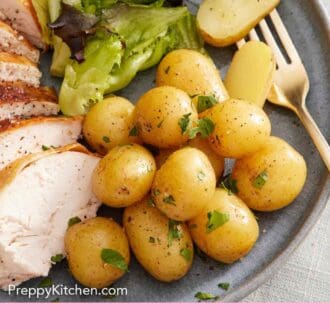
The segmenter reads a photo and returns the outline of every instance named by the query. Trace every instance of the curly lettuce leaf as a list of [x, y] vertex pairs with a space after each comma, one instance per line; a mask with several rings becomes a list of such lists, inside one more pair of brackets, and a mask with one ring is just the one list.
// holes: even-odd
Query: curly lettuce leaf
[[101, 30], [89, 39], [85, 51], [85, 59], [83, 63], [79, 63], [74, 61], [67, 65], [65, 71], [65, 76], [60, 91], [59, 102], [62, 112], [66, 115], [72, 115], [83, 114], [87, 112], [90, 105], [102, 99], [105, 92], [108, 86], [108, 78], [114, 66], [120, 66], [123, 53], [123, 46], [121, 41], [116, 35], [110, 34]]
[[[101, 100], [104, 94], [111, 93], [123, 88], [129, 84], [138, 72], [149, 68], [157, 64], [165, 54], [174, 49], [181, 48], [188, 48], [202, 50], [202, 43], [196, 31], [195, 19], [185, 7], [169, 8], [164, 8], [137, 6], [131, 6], [123, 4], [117, 4], [109, 10], [103, 11], [100, 21], [95, 27], [96, 31], [112, 31], [98, 37], [98, 48], [95, 54], [90, 52], [90, 44], [94, 38], [88, 38], [84, 52], [85, 61], [80, 64], [75, 60], [66, 67], [64, 80], [60, 94], [60, 105], [63, 113], [67, 115], [85, 114], [92, 103]], [[111, 42], [117, 45], [114, 50], [102, 50], [110, 47]], [[95, 66], [96, 53], [98, 60]], [[103, 66], [99, 65], [103, 60]]]

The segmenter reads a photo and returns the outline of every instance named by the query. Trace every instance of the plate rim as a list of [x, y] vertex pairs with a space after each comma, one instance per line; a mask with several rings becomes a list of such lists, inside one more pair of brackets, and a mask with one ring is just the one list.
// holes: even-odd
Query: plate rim
[[[238, 302], [250, 294], [275, 275], [286, 263], [294, 251], [298, 248], [313, 228], [320, 220], [330, 199], [330, 173], [326, 171], [324, 177], [325, 178], [323, 186], [319, 190], [314, 206], [304, 218], [304, 220], [301, 226], [297, 231], [293, 238], [282, 251], [278, 253], [275, 257], [256, 274], [254, 275], [239, 286], [235, 288], [224, 297], [221, 302]], [[330, 45], [330, 18], [326, 8], [322, 0], [311, 0], [312, 6], [314, 6], [317, 13], [320, 18], [320, 23], [324, 28], [327, 33], [326, 38]]]

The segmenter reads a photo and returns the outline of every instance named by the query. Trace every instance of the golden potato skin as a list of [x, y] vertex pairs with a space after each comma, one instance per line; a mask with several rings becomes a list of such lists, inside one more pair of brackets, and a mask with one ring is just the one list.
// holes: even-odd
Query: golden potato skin
[[[306, 164], [304, 158], [292, 147], [282, 139], [275, 137], [270, 137], [262, 148], [255, 153], [237, 160], [234, 166], [232, 176], [237, 182], [238, 194], [243, 201], [252, 209], [262, 211], [273, 211], [284, 207], [288, 205], [298, 196], [302, 189], [306, 180], [307, 170]], [[263, 186], [258, 188], [254, 184], [257, 177], [266, 170], [267, 175], [267, 180]]]
[[161, 148], [174, 148], [185, 144], [188, 139], [188, 135], [183, 133], [179, 123], [180, 119], [182, 119], [184, 115], [190, 115], [190, 120], [188, 128], [191, 127], [192, 123], [197, 120], [198, 116], [197, 111], [191, 101], [190, 97], [185, 92], [174, 87], [166, 86], [154, 88], [145, 93], [138, 101], [136, 105], [138, 127], [142, 138], [145, 143]]
[[[189, 227], [193, 240], [202, 251], [215, 260], [228, 264], [232, 263], [245, 256], [251, 250], [259, 236], [259, 226], [253, 214], [245, 204], [237, 196], [228, 194], [224, 189], [217, 188], [215, 193], [204, 209], [200, 214], [189, 221]], [[229, 221], [210, 232], [207, 232], [208, 218], [208, 212], [217, 211], [229, 215]]]
[[141, 139], [137, 136], [130, 136], [130, 132], [135, 124], [135, 110], [134, 106], [131, 102], [124, 98], [116, 96], [112, 96], [105, 99], [92, 106], [89, 112], [86, 114], [83, 125], [83, 133], [89, 145], [95, 150], [101, 154], [105, 154], [114, 147], [121, 144], [134, 143], [139, 143]]
[[167, 85], [176, 87], [183, 90], [188, 93], [191, 97], [195, 95], [214, 95], [217, 100], [221, 102], [229, 98], [228, 94], [225, 88], [218, 71], [212, 60], [199, 52], [194, 50], [184, 49], [178, 49], [167, 54], [160, 63], [157, 70], [156, 79], [156, 85], [159, 86]]
[[[177, 280], [184, 276], [189, 270], [192, 264], [193, 258], [193, 247], [192, 240], [187, 227], [184, 223], [180, 223], [177, 228], [181, 235], [180, 239], [173, 239], [169, 245], [169, 219], [154, 206], [151, 206], [147, 198], [125, 209], [123, 220], [123, 224], [129, 240], [129, 242], [134, 254], [141, 265], [145, 268], [147, 272], [160, 281], [169, 282]], [[182, 249], [189, 249], [191, 252], [191, 259], [186, 260], [181, 254]]]
[[206, 155], [197, 148], [186, 147], [175, 152], [170, 156], [156, 173], [152, 188], [152, 194], [156, 206], [170, 218], [181, 221], [185, 221], [199, 214], [210, 198], [213, 196], [216, 184], [216, 177], [212, 166]]
[[271, 125], [268, 117], [262, 109], [251, 103], [241, 100], [231, 99], [220, 104], [216, 105], [207, 111], [208, 117], [215, 123], [215, 128], [209, 138], [210, 143], [215, 152], [224, 157], [233, 158], [240, 158], [246, 155], [254, 152], [261, 148], [265, 141], [270, 136], [271, 130]]
[[223, 157], [218, 155], [211, 147], [208, 141], [208, 139], [202, 139], [201, 137], [197, 137], [194, 139], [190, 140], [188, 144], [192, 147], [198, 149], [204, 153], [208, 158], [214, 170], [217, 179], [219, 179], [222, 174], [223, 174], [224, 168], [224, 159]]
[[151, 153], [142, 146], [135, 144], [119, 146], [112, 149], [98, 164], [94, 171], [92, 183], [93, 191], [99, 200], [105, 204], [112, 207], [125, 207], [134, 203], [143, 198], [149, 192], [156, 170], [156, 163]]
[[97, 217], [74, 225], [69, 228], [65, 237], [65, 249], [70, 270], [75, 279], [85, 286], [89, 287], [100, 288], [107, 287], [124, 275], [124, 271], [104, 262], [101, 257], [101, 251], [106, 248], [114, 250], [121, 254], [128, 266], [130, 257], [128, 241], [122, 227], [110, 218]]
[[263, 108], [273, 82], [276, 67], [276, 63], [272, 49], [264, 43], [259, 41], [249, 41], [236, 52], [228, 71], [225, 81], [225, 85], [231, 98], [240, 99], [251, 102]]
[[206, 42], [216, 47], [223, 47], [231, 45], [245, 37], [251, 29], [255, 27], [259, 22], [279, 4], [280, 0], [212, 0], [204, 0], [200, 6], [197, 15], [197, 26], [201, 35]]

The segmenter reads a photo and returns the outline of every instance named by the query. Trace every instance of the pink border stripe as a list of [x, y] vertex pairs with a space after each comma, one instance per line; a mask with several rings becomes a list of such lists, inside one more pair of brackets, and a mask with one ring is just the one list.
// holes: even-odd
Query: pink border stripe
[[[180, 329], [184, 330], [189, 328], [196, 329], [224, 330], [241, 329], [284, 330], [288, 329], [329, 330], [329, 320], [330, 304], [222, 304], [216, 303], [174, 304], [151, 304], [137, 303], [121, 304], [117, 303], [99, 304], [80, 304], [52, 303], [34, 304], [0, 304], [1, 322], [0, 328], [5, 330], [10, 329], [31, 329], [35, 330], [64, 329], [80, 330], [85, 329], [95, 330], [110, 329], [141, 329], [145, 330]], [[65, 325], [61, 329], [57, 326], [61, 324]]]

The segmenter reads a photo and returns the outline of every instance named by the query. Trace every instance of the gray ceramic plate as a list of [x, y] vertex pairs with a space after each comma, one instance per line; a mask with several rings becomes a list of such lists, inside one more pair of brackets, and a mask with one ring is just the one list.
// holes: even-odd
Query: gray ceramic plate
[[[330, 178], [312, 142], [294, 114], [289, 111], [266, 104], [266, 110], [272, 120], [273, 134], [285, 139], [304, 155], [308, 165], [308, 178], [304, 190], [296, 201], [288, 207], [280, 211], [268, 214], [259, 213], [261, 234], [257, 244], [249, 255], [241, 261], [229, 266], [224, 265], [196, 256], [194, 264], [188, 275], [180, 281], [170, 284], [160, 283], [147, 274], [133, 258], [129, 273], [114, 285], [118, 287], [128, 288], [128, 296], [117, 296], [113, 301], [147, 301], [166, 302], [177, 301], [181, 302], [194, 301], [195, 292], [204, 291], [222, 295], [222, 301], [238, 301], [254, 290], [271, 276], [280, 268], [316, 222], [329, 199], [330, 191]], [[311, 89], [308, 100], [308, 105], [314, 118], [327, 138], [330, 139], [330, 121], [329, 112], [330, 96], [329, 92], [330, 82], [330, 27], [324, 10], [319, 0], [283, 0], [278, 9], [300, 53], [310, 77]], [[155, 74], [154, 69], [140, 74], [129, 87], [120, 93], [134, 101], [145, 91], [152, 87]], [[224, 76], [236, 47], [232, 48], [218, 49], [209, 48], [210, 53]], [[74, 286], [75, 282], [68, 272], [66, 263], [62, 262], [51, 270], [50, 276], [55, 284], [63, 284], [70, 287]], [[44, 76], [44, 84], [59, 84], [49, 77], [48, 70], [50, 58], [46, 54], [42, 61]], [[100, 297], [87, 297], [83, 296], [67, 297], [61, 296], [59, 301], [106, 301]], [[13, 297], [1, 291], [0, 301], [27, 301], [28, 299], [21, 296]], [[231, 289], [224, 294], [217, 286], [219, 282], [229, 282]], [[110, 214], [120, 221], [121, 211], [101, 210], [102, 213]], [[37, 287], [41, 279], [35, 279], [25, 283], [23, 287]], [[192, 1], [189, 5], [192, 10], [197, 10]], [[47, 300], [53, 300], [56, 295]]]

